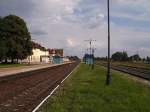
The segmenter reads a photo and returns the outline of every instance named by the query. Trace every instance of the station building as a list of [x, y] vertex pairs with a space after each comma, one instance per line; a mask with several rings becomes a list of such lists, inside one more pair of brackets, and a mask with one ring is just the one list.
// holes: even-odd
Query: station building
[[43, 47], [37, 43], [34, 42], [33, 44], [33, 48], [32, 50], [33, 54], [30, 56], [29, 56], [25, 59], [20, 62], [24, 63], [39, 64], [47, 63], [52, 64], [59, 64], [71, 61], [66, 57], [64, 57], [64, 53], [63, 49], [47, 49]]
[[45, 63], [49, 63], [49, 53], [47, 49], [39, 44], [34, 42], [32, 42], [33, 47], [32, 45], [33, 49], [32, 50], [32, 55], [27, 57], [27, 58], [21, 61], [23, 63], [39, 64], [42, 63], [40, 64]]
[[30, 56], [29, 56], [25, 59], [20, 62], [25, 63], [37, 64], [48, 63], [49, 63], [49, 52], [48, 51], [44, 51], [40, 49], [36, 48], [35, 48], [31, 51], [34, 53]]
[[49, 63], [49, 52], [46, 50], [44, 51], [40, 49], [35, 48], [37, 49], [33, 49], [32, 52], [34, 53], [30, 56], [28, 58], [31, 63]]

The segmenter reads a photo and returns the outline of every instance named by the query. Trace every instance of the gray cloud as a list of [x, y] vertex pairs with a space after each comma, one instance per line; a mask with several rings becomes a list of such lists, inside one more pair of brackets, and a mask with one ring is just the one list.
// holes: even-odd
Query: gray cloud
[[47, 35], [48, 33], [44, 31], [40, 30], [34, 30], [36, 31], [31, 31], [31, 34], [37, 36], [43, 35]]
[[26, 17], [31, 16], [31, 15], [34, 5], [32, 1], [33, 0], [1, 0], [0, 3], [0, 16], [5, 16], [11, 14], [15, 14], [17, 15], [25, 18]]
[[77, 6], [73, 8], [73, 12], [69, 15], [65, 16], [65, 20], [69, 22], [70, 22], [82, 25], [85, 29], [85, 27], [88, 28], [92, 29], [100, 26], [101, 24], [104, 20], [104, 15], [102, 10], [100, 9], [103, 9], [99, 7], [100, 3], [99, 5], [100, 2], [97, 0], [92, 0], [94, 1], [88, 0], [82, 0], [76, 5]]

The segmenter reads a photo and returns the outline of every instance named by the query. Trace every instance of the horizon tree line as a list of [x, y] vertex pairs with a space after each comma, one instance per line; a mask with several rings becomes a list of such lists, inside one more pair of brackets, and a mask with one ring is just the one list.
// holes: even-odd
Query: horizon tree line
[[[138, 54], [135, 54], [131, 56], [130, 57], [126, 51], [120, 52], [122, 51], [118, 51], [114, 53], [113, 53], [111, 57], [111, 61], [133, 61], [131, 62], [135, 61], [134, 62], [142, 61], [146, 63], [150, 63], [150, 57], [148, 56], [144, 58], [140, 58], [142, 57]], [[107, 59], [107, 57], [98, 57], [94, 58], [97, 60], [101, 60], [106, 61]]]

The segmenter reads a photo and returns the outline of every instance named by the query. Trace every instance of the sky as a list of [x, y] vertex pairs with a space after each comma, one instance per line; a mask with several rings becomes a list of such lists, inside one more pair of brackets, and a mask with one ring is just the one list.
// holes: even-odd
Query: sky
[[[33, 40], [41, 44], [47, 48], [64, 48], [65, 55], [77, 55], [81, 57], [83, 56], [85, 52], [89, 52], [85, 49], [89, 48], [89, 43], [84, 40], [92, 39], [97, 40], [93, 42], [92, 46], [96, 48], [95, 55], [98, 56], [107, 56], [107, 0], [0, 0], [0, 16], [4, 17], [10, 14], [13, 14], [19, 16], [25, 20], [28, 28]], [[127, 51], [131, 55], [138, 53], [143, 57], [149, 55], [150, 57], [150, 0], [110, 0], [110, 9], [111, 31], [111, 53], [118, 51]]]

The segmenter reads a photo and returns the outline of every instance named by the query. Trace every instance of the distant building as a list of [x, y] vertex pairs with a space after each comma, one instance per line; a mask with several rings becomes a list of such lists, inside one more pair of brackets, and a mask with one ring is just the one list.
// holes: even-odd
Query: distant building
[[63, 57], [56, 55], [57, 56], [52, 56], [52, 63], [55, 64], [59, 64], [63, 63]]
[[86, 63], [84, 64], [94, 64], [94, 59], [93, 55], [85, 54], [84, 59], [83, 57], [83, 61]]
[[48, 49], [50, 58], [50, 62], [54, 64], [58, 64], [63, 63], [63, 58], [64, 52], [63, 54], [63, 49]]
[[70, 62], [70, 59], [67, 57], [63, 57], [63, 62], [65, 63], [66, 62]]
[[48, 49], [49, 53], [49, 55], [53, 56], [57, 56], [55, 55], [63, 57], [64, 56], [64, 52], [63, 49]]
[[64, 53], [63, 49], [48, 49], [50, 57], [50, 61], [51, 63], [58, 64], [63, 63], [70, 62], [69, 58], [68, 57], [64, 57]]

